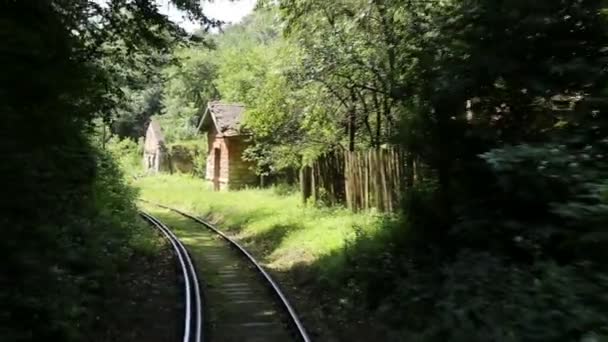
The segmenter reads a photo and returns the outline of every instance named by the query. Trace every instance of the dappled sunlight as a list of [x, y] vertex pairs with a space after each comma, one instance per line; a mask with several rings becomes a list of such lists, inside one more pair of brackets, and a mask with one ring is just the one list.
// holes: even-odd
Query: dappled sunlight
[[[313, 316], [306, 316], [315, 321], [316, 327], [326, 324], [318, 321], [319, 312], [323, 310], [338, 316], [350, 301], [341, 302], [340, 297], [328, 296], [329, 292], [347, 298], [353, 289], [344, 285], [350, 273], [352, 252], [373, 258], [377, 255], [382, 255], [388, 245], [384, 227], [385, 217], [376, 213], [353, 213], [345, 209], [308, 207], [301, 205], [297, 196], [278, 196], [271, 189], [228, 192], [216, 192], [205, 190], [204, 181], [185, 176], [162, 176], [146, 177], [138, 182], [143, 198], [174, 207], [215, 222], [219, 228], [236, 239], [260, 261], [273, 275], [294, 301], [299, 311]], [[153, 214], [170, 226], [194, 254], [195, 261], [203, 268], [206, 263], [222, 259], [217, 237], [210, 237], [202, 226], [172, 212], [149, 205], [143, 205]], [[225, 287], [225, 279], [218, 274], [207, 274], [205, 282], [213, 288]], [[367, 331], [365, 336], [372, 336], [381, 332], [362, 325], [354, 330]], [[239, 301], [239, 305], [256, 305], [245, 301]], [[352, 251], [348, 255], [346, 245]], [[231, 277], [229, 271], [225, 276]]]
[[[204, 338], [214, 342], [290, 341], [285, 316], [260, 278], [271, 274], [295, 306], [313, 341], [468, 341], [608, 341], [608, 114], [608, 0], [531, 1], [461, 0], [204, 0], [127, 0], [11, 0], [0, 5], [3, 38], [0, 143], [4, 200], [0, 249], [6, 254], [0, 286], [0, 340], [170, 342], [199, 338], [188, 316], [211, 330]], [[172, 312], [194, 305], [177, 294], [197, 292], [196, 276], [176, 272], [178, 266], [199, 267], [209, 313]], [[216, 1], [249, 8], [240, 22], [227, 23], [208, 11]], [[155, 220], [136, 210], [139, 206], [165, 222], [184, 244], [175, 242], [166, 229], [148, 224]], [[193, 31], [175, 20], [171, 6], [201, 29]], [[308, 341], [300, 322], [286, 304], [303, 341]]]
[[[278, 196], [270, 189], [249, 189], [231, 192], [213, 192], [206, 181], [183, 175], [157, 175], [140, 179], [135, 183], [140, 187], [142, 198], [180, 209], [205, 218], [217, 224], [223, 230], [242, 242], [264, 260], [269, 267], [279, 270], [287, 270], [295, 264], [311, 264], [321, 257], [340, 252], [348, 240], [354, 238], [357, 231], [369, 234], [373, 233], [379, 225], [380, 215], [369, 213], [353, 213], [341, 208], [320, 208], [303, 206], [298, 195]], [[168, 222], [176, 219], [169, 215]]]
[[[277, 307], [274, 298], [263, 281], [262, 277], [253, 269], [251, 264], [222, 238], [202, 225], [176, 213], [147, 204], [142, 204], [142, 208], [166, 224], [185, 245], [197, 268], [205, 293], [206, 307], [208, 311], [207, 323], [210, 328], [208, 335], [215, 336], [214, 341], [239, 341], [252, 336], [259, 337], [266, 341], [286, 341], [290, 340], [282, 320], [282, 311]], [[256, 329], [264, 326], [263, 330]]]

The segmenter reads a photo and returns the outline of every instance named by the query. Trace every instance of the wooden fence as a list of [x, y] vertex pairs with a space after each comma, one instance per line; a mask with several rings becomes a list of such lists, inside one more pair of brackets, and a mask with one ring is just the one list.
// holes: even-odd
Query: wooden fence
[[321, 201], [331, 205], [336, 204], [344, 204], [353, 211], [375, 208], [383, 212], [391, 212], [396, 210], [406, 185], [405, 154], [399, 150], [394, 148], [352, 152], [344, 151], [329, 153], [319, 158], [309, 166], [303, 167], [300, 173], [300, 183], [304, 201], [311, 198], [315, 201]]
[[311, 197], [315, 202], [320, 201], [330, 205], [339, 204], [343, 204], [345, 200], [345, 180], [344, 176], [345, 164], [345, 159], [343, 154], [339, 153], [329, 153], [319, 158], [313, 162], [311, 166], [305, 166], [301, 169], [300, 176], [300, 182], [304, 203]]

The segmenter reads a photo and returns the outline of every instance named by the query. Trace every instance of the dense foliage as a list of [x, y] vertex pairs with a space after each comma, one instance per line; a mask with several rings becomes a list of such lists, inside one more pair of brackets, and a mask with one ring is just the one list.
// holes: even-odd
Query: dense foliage
[[[601, 1], [449, 1], [427, 2], [391, 1], [336, 1], [330, 8], [324, 1], [286, 0], [281, 2], [291, 35], [303, 41], [307, 59], [325, 68], [309, 77], [342, 94], [355, 91], [379, 98], [378, 112], [386, 102], [390, 109], [386, 111], [388, 136], [426, 166], [422, 181], [408, 191], [404, 212], [408, 233], [396, 233], [383, 241], [397, 247], [387, 253], [366, 250], [368, 243], [362, 237], [343, 280], [350, 283], [372, 308], [397, 331], [395, 335], [426, 340], [520, 340], [557, 341], [605, 335], [608, 304], [601, 295], [608, 285], [605, 277], [607, 200], [606, 139], [606, 52], [605, 7]], [[344, 107], [365, 107], [365, 96], [355, 96]]]
[[[54, 0], [24, 1], [2, 0], [0, 4], [0, 37], [2, 44], [0, 59], [3, 69], [0, 78], [0, 152], [4, 158], [0, 167], [3, 193], [1, 208], [3, 268], [0, 272], [0, 336], [7, 341], [57, 340], [62, 341], [85, 341], [96, 324], [97, 313], [103, 308], [106, 292], [137, 245], [131, 242], [142, 233], [134, 203], [136, 193], [125, 184], [116, 163], [103, 148], [108, 137], [97, 138], [94, 120], [110, 124], [123, 107], [137, 105], [127, 87], [148, 76], [146, 72], [169, 43], [182, 36], [183, 32], [159, 13], [153, 1], [112, 0], [103, 3], [86, 0]], [[196, 1], [175, 1], [180, 7], [189, 9], [193, 16], [205, 21]]]
[[217, 37], [217, 51], [188, 50], [191, 55], [208, 54], [216, 78], [212, 83], [217, 98], [247, 103], [247, 126], [254, 134], [254, 145], [245, 156], [258, 162], [258, 172], [269, 172], [304, 162], [334, 148], [354, 149], [379, 148], [387, 143], [401, 145], [408, 152], [408, 168], [415, 160], [421, 167], [421, 174], [408, 173], [403, 225], [387, 227], [385, 236], [358, 238], [349, 249], [353, 252], [333, 290], [364, 301], [395, 333], [387, 338], [400, 340], [405, 336], [426, 340], [574, 340], [606, 334], [608, 305], [600, 294], [606, 290], [605, 268], [607, 227], [606, 101], [607, 61], [606, 5], [600, 0], [581, 1], [455, 0], [427, 1], [385, 0], [281, 0], [278, 6], [262, 1], [256, 14]]
[[[322, 298], [340, 295], [350, 321], [372, 320], [387, 340], [462, 341], [555, 341], [593, 339], [608, 336], [607, 270], [608, 216], [607, 62], [608, 58], [607, 5], [601, 0], [448, 0], [426, 1], [392, 0], [298, 0], [260, 1], [256, 13], [218, 33], [201, 33], [204, 44], [178, 45], [184, 33], [158, 13], [153, 1], [113, 0], [104, 5], [89, 0], [4, 1], [0, 17], [4, 72], [0, 75], [1, 141], [3, 188], [3, 237], [0, 247], [7, 255], [1, 278], [0, 300], [11, 303], [1, 311], [0, 332], [11, 340], [28, 340], [34, 335], [75, 341], [91, 322], [87, 308], [93, 306], [121, 257], [130, 252], [124, 243], [132, 236], [133, 194], [121, 181], [116, 166], [101, 149], [107, 147], [122, 166], [135, 164], [136, 143], [111, 136], [139, 138], [150, 116], [158, 115], [171, 142], [196, 137], [195, 126], [208, 100], [220, 100], [247, 104], [246, 127], [255, 135], [245, 157], [256, 162], [258, 173], [265, 174], [300, 165], [332, 149], [360, 150], [397, 144], [407, 152], [407, 171], [416, 162], [421, 173], [408, 172], [400, 224], [387, 223], [381, 234], [360, 236], [349, 244], [341, 261], [326, 260], [333, 274], [315, 283]], [[214, 24], [203, 16], [196, 1], [176, 0], [175, 4], [203, 22]], [[23, 317], [33, 318], [40, 330], [27, 332]], [[336, 305], [327, 305], [328, 316], [336, 315]], [[197, 173], [205, 161], [199, 154]]]
[[284, 168], [300, 165], [302, 155], [309, 160], [320, 153], [339, 145], [342, 141], [342, 123], [335, 121], [334, 112], [340, 108], [334, 102], [329, 109], [325, 107], [331, 100], [328, 93], [317, 84], [303, 85], [296, 81], [302, 68], [301, 51], [297, 45], [281, 35], [281, 20], [277, 7], [259, 5], [258, 10], [238, 24], [226, 27], [219, 33], [207, 34], [207, 44], [178, 49], [174, 54], [177, 63], [164, 69], [165, 82], [162, 99], [163, 113], [159, 118], [164, 123], [170, 140], [190, 139], [196, 134], [193, 130], [208, 101], [217, 100], [246, 104], [247, 108], [246, 125], [255, 137], [255, 144], [247, 151], [246, 156], [257, 163], [259, 173], [270, 173]]

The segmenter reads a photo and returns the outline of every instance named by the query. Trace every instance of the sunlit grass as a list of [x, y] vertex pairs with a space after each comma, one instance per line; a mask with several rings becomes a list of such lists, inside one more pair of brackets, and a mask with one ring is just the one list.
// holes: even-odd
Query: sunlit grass
[[253, 249], [260, 256], [264, 258], [269, 267], [286, 270], [295, 264], [308, 264], [343, 247], [348, 239], [354, 237], [355, 231], [372, 232], [379, 226], [380, 216], [370, 213], [355, 214], [343, 208], [320, 208], [302, 205], [299, 194], [279, 195], [272, 189], [253, 189], [231, 192], [214, 192], [208, 183], [200, 179], [182, 175], [158, 175], [138, 179], [135, 183], [141, 190], [141, 198], [175, 207], [200, 216], [205, 216], [218, 223], [221, 229], [233, 235]]

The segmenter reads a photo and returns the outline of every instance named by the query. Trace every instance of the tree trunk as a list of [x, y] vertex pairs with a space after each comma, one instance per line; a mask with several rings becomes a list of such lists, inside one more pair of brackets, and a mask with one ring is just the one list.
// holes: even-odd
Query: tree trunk
[[300, 171], [300, 181], [302, 197], [303, 202], [305, 205], [308, 201], [312, 194], [311, 187], [311, 168], [308, 166], [303, 166]]
[[357, 127], [356, 126], [356, 97], [355, 93], [351, 89], [351, 105], [349, 115], [349, 151], [353, 152], [354, 150], [355, 152], [355, 136]]

